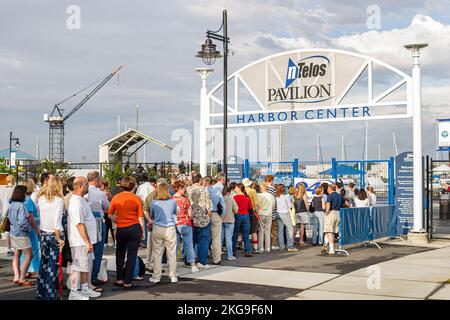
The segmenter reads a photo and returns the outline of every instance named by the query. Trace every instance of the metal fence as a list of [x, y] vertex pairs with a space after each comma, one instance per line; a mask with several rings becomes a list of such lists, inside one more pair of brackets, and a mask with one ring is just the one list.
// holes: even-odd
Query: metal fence
[[387, 160], [340, 161], [336, 161], [336, 168], [334, 173], [336, 176], [338, 181], [342, 181], [346, 185], [351, 182], [355, 183], [356, 187], [360, 189], [363, 189], [369, 186], [374, 188], [377, 199], [377, 205], [384, 205], [393, 204], [394, 198], [394, 158]]
[[294, 185], [294, 178], [323, 179], [332, 179], [342, 182], [346, 187], [352, 181], [358, 189], [364, 189], [369, 186], [374, 187], [378, 205], [384, 205], [393, 204], [394, 200], [394, 159], [384, 160], [372, 160], [338, 161], [334, 158], [327, 162], [305, 161], [299, 161], [297, 158], [290, 162], [259, 162], [251, 163], [246, 159], [246, 168], [245, 176], [257, 182], [262, 182], [267, 174], [273, 175], [275, 184], [282, 183], [287, 186]]
[[450, 239], [450, 161], [439, 161], [431, 159], [427, 163], [427, 201], [426, 206], [428, 209], [428, 228], [431, 238]]
[[[105, 164], [96, 162], [88, 163], [75, 163], [69, 162], [65, 163], [61, 163], [41, 162], [43, 163], [25, 165], [24, 164], [18, 172], [19, 181], [33, 176], [39, 178], [41, 173], [44, 171], [63, 174], [69, 176], [78, 174], [83, 175], [87, 173], [87, 171], [95, 170], [99, 171], [102, 176], [105, 174]], [[143, 175], [168, 178], [171, 174], [180, 175], [180, 163], [166, 162], [128, 163], [112, 163], [108, 164], [108, 168], [112, 170], [117, 166], [119, 171], [129, 171], [133, 177], [138, 177]], [[192, 171], [199, 171], [199, 165], [194, 163], [184, 163], [185, 171], [188, 175]], [[215, 175], [220, 169], [217, 164], [210, 164], [208, 167], [208, 172], [213, 172]]]

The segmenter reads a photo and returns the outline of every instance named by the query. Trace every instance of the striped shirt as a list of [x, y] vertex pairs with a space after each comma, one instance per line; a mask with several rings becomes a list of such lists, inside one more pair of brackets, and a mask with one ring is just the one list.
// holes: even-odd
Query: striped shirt
[[[276, 191], [275, 187], [269, 184], [267, 191], [269, 193], [275, 197]], [[277, 216], [277, 210], [276, 205], [272, 212], [272, 220], [276, 220]]]

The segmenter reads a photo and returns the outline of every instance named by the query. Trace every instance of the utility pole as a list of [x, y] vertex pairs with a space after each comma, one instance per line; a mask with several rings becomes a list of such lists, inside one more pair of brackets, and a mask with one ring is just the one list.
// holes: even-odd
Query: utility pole
[[[139, 106], [140, 105], [136, 104], [136, 131], [139, 131]], [[135, 152], [135, 157], [134, 155], [135, 161], [134, 161], [135, 163], [137, 167], [138, 157], [138, 152], [139, 151]]]

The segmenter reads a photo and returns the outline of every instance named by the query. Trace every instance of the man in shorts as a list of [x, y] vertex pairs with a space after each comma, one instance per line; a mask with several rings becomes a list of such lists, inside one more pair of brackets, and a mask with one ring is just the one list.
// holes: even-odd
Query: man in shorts
[[[324, 245], [322, 249], [322, 253], [326, 253], [326, 252], [330, 255], [335, 255], [334, 244], [334, 234], [339, 233], [339, 225], [340, 221], [339, 216], [339, 211], [341, 207], [344, 202], [344, 197], [336, 192], [336, 186], [337, 185], [333, 184], [328, 187], [328, 193], [325, 212], [324, 225], [324, 230], [325, 238]], [[327, 245], [329, 245], [329, 250], [327, 251]]]
[[[91, 275], [93, 266], [93, 245], [98, 241], [97, 236], [97, 227], [96, 220], [91, 210], [90, 206], [84, 197], [87, 194], [89, 185], [87, 179], [83, 177], [76, 177], [73, 183], [73, 193], [70, 199], [68, 209], [68, 218], [67, 225], [69, 242], [71, 249], [72, 261], [70, 278], [71, 284], [71, 291], [69, 296], [69, 300], [87, 300], [98, 297], [102, 294], [93, 290], [89, 285]], [[78, 289], [81, 283], [81, 291]]]

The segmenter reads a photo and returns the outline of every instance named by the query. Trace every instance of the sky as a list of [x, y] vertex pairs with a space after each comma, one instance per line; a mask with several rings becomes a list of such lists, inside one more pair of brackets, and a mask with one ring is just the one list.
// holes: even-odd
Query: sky
[[[204, 65], [195, 55], [205, 38], [205, 30], [220, 27], [222, 10], [227, 9], [232, 55], [229, 60], [231, 73], [258, 59], [288, 50], [311, 48], [338, 48], [371, 56], [394, 66], [407, 73], [411, 73], [412, 59], [404, 44], [423, 41], [430, 45], [422, 52], [423, 152], [436, 158], [436, 134], [435, 119], [450, 117], [450, 2], [435, 0], [425, 1], [407, 0], [391, 1], [265, 0], [230, 1], [208, 0], [127, 1], [111, 0], [0, 0], [0, 111], [2, 123], [0, 127], [0, 149], [8, 148], [10, 131], [20, 139], [22, 151], [35, 154], [38, 136], [42, 156], [48, 155], [48, 124], [43, 121], [43, 113], [50, 113], [54, 104], [110, 72], [119, 65], [125, 65], [118, 79], [114, 78], [66, 122], [65, 159], [74, 162], [98, 162], [98, 146], [118, 133], [117, 116], [121, 119], [121, 129], [135, 126], [137, 104], [140, 112], [139, 130], [168, 144], [176, 144], [171, 139], [173, 131], [182, 128], [193, 132], [200, 117], [199, 106], [200, 78], [193, 70]], [[341, 156], [341, 135], [345, 136], [346, 155], [350, 159], [360, 159], [363, 153], [364, 137], [364, 121], [335, 124], [286, 125], [286, 142], [284, 159], [298, 158], [308, 160], [316, 160], [316, 132], [320, 133], [323, 159]], [[412, 120], [407, 120], [369, 121], [369, 158], [378, 158], [378, 145], [383, 159], [392, 156], [392, 131], [395, 131], [399, 152], [412, 150]], [[146, 148], [146, 161], [170, 160], [171, 153], [155, 145]], [[67, 11], [71, 4], [80, 8], [80, 29], [71, 29], [66, 25], [72, 13]], [[207, 83], [210, 89], [222, 80], [222, 63], [216, 63]], [[375, 5], [380, 14], [379, 25], [368, 24]], [[71, 100], [63, 106], [67, 113], [77, 102]]]

